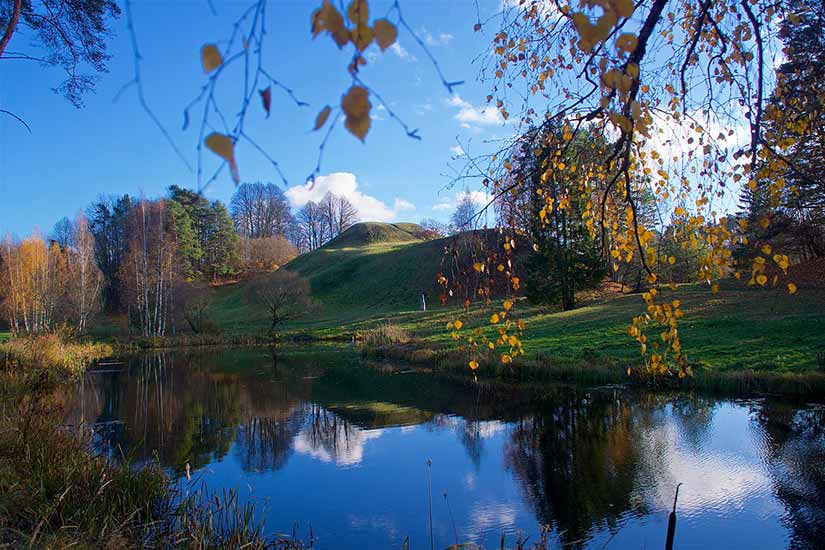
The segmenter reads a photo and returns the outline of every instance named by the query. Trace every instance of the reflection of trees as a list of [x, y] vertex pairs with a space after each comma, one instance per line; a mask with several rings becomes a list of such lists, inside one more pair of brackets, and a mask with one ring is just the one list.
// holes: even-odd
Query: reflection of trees
[[718, 401], [692, 393], [676, 394], [670, 402], [674, 418], [677, 422], [681, 434], [684, 440], [695, 453], [702, 450], [709, 436], [709, 431]]
[[[187, 461], [194, 469], [225, 455], [231, 446], [244, 413], [250, 411], [250, 403], [256, 401], [249, 389], [265, 394], [266, 384], [244, 384], [239, 374], [226, 374], [214, 368], [214, 356], [159, 353], [136, 356], [128, 360], [128, 368], [100, 373], [89, 373], [74, 396], [76, 401], [69, 423], [78, 424], [82, 421], [91, 424], [96, 433], [96, 444], [100, 451], [116, 456], [122, 453], [140, 461], [158, 458], [163, 465], [181, 468]], [[271, 398], [267, 405], [270, 411], [274, 407]]]
[[632, 409], [630, 402], [619, 399], [618, 392], [600, 392], [586, 394], [571, 390], [557, 393], [545, 402], [537, 416], [517, 422], [505, 448], [505, 462], [521, 482], [524, 493], [541, 523], [553, 525], [565, 543], [583, 545], [595, 528], [615, 527], [619, 518], [627, 512], [644, 513], [644, 504], [638, 493], [640, 458], [637, 443], [647, 413]]
[[285, 418], [276, 418], [256, 417], [247, 419], [240, 428], [237, 439], [237, 453], [240, 457], [243, 469], [247, 471], [254, 471], [277, 470], [284, 466], [292, 451], [292, 441], [304, 423], [306, 411], [302, 405], [295, 409]]
[[356, 448], [363, 443], [363, 437], [362, 430], [339, 416], [317, 405], [312, 404], [309, 409], [305, 433], [306, 439], [312, 449], [324, 451], [331, 459], [337, 462], [348, 462], [348, 458]]
[[783, 503], [786, 511], [784, 519], [791, 532], [790, 549], [818, 548], [825, 540], [825, 443], [825, 411], [809, 409], [801, 410], [788, 404], [767, 399], [756, 408], [756, 420], [764, 431], [763, 459], [769, 466], [777, 498]]

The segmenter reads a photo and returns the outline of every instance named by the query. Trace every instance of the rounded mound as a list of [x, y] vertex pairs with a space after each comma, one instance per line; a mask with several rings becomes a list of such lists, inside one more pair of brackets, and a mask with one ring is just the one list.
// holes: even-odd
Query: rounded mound
[[400, 223], [396, 224], [375, 222], [362, 222], [354, 225], [326, 244], [324, 248], [345, 248], [354, 247], [377, 243], [391, 243], [395, 242], [402, 243], [421, 241], [433, 238], [433, 234], [417, 224], [411, 223]]

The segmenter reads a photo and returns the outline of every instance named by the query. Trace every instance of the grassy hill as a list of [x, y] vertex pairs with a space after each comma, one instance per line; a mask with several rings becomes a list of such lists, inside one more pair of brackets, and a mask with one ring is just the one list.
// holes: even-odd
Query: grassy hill
[[426, 231], [413, 224], [358, 223], [320, 249], [301, 256], [286, 265], [286, 269], [299, 273], [309, 281], [313, 296], [329, 309], [411, 310], [419, 308], [420, 294], [425, 293], [431, 301], [437, 294], [436, 275], [445, 243], [441, 239], [425, 240]]
[[[432, 238], [432, 233], [416, 224], [406, 223], [393, 224], [371, 222], [356, 224], [319, 249], [298, 257], [283, 267], [301, 275], [309, 281], [313, 296], [322, 306], [317, 320], [307, 320], [305, 324], [313, 325], [324, 320], [339, 319], [351, 320], [383, 312], [400, 311], [414, 311], [419, 308], [421, 293], [426, 294], [429, 303], [435, 301], [438, 293], [436, 279], [445, 240]], [[216, 321], [227, 331], [236, 332], [263, 328], [266, 324], [266, 312], [247, 303], [245, 282], [217, 289], [211, 312]]]

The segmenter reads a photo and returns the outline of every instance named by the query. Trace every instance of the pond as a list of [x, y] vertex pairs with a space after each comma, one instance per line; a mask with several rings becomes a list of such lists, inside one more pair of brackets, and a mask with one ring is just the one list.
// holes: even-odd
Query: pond
[[558, 386], [536, 388], [498, 382], [482, 382], [395, 365], [364, 363], [353, 349], [305, 348], [276, 354], [265, 348], [255, 349], [143, 355], [97, 365], [70, 391], [67, 424], [94, 429], [94, 450], [116, 457], [128, 454], [138, 462], [158, 460], [178, 479], [190, 464], [194, 483], [205, 482], [211, 489], [236, 488], [259, 506], [267, 532], [308, 534], [311, 529], [317, 549], [400, 549], [408, 536], [411, 550], [430, 548], [430, 509], [435, 548], [443, 548], [458, 541], [498, 548], [503, 533], [510, 548], [518, 533], [537, 541], [542, 524], [548, 529], [552, 548], [663, 548], [675, 487], [681, 482], [675, 548], [817, 548], [825, 538], [825, 409], [820, 405], [767, 398], [734, 400], [703, 395], [654, 393], [620, 387], [589, 388]]

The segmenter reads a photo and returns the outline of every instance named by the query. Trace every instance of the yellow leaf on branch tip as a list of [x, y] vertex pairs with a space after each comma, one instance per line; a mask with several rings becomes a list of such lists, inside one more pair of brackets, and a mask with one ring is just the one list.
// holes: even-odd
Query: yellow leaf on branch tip
[[761, 247], [761, 249], [762, 253], [766, 255], [770, 255], [772, 250], [772, 247], [768, 244], [766, 244]]
[[205, 44], [201, 50], [201, 59], [204, 72], [208, 74], [220, 66], [223, 62], [222, 57], [217, 47], [213, 44]]
[[513, 306], [513, 302], [510, 300], [505, 300], [503, 304], [503, 309], [504, 307], [505, 311], [509, 311], [512, 307]]
[[453, 326], [454, 326], [456, 330], [460, 330], [463, 326], [463, 322], [461, 320], [457, 320], [453, 322]]
[[768, 278], [765, 274], [761, 274], [756, 277], [756, 282], [761, 285], [764, 286], [767, 282]]
[[361, 86], [352, 86], [342, 98], [341, 105], [346, 117], [345, 126], [351, 133], [363, 141], [371, 125], [371, 120], [370, 116], [371, 104], [369, 101], [369, 93], [367, 89]]
[[507, 354], [503, 354], [501, 357], [501, 362], [504, 364], [509, 364], [512, 362], [512, 358], [511, 356]]
[[323, 127], [329, 116], [331, 112], [331, 106], [325, 106], [318, 114], [316, 118], [315, 125], [313, 130], [317, 130]]
[[478, 364], [475, 360], [471, 360], [469, 363], [469, 366], [471, 370], [477, 370], [478, 368]]
[[386, 19], [379, 19], [373, 24], [373, 29], [377, 43], [382, 51], [386, 50], [389, 47], [396, 41], [398, 33], [397, 28], [391, 22]]
[[484, 268], [484, 264], [483, 264], [479, 262], [475, 262], [473, 265], [475, 271], [479, 272], [483, 272]]
[[234, 182], [239, 183], [239, 177], [238, 170], [234, 154], [234, 143], [230, 136], [218, 133], [213, 133], [205, 138], [205, 144], [210, 150], [223, 159], [229, 164]]
[[347, 16], [351, 22], [357, 25], [361, 24], [364, 25], [367, 23], [369, 16], [369, 9], [367, 0], [352, 0], [347, 10]]
[[500, 320], [498, 314], [495, 314], [495, 313], [491, 316], [490, 321], [493, 324], [497, 324], [499, 321]]
[[794, 283], [790, 282], [792, 283], [788, 283], [788, 290], [789, 294], [795, 294], [797, 291], [797, 287]]

